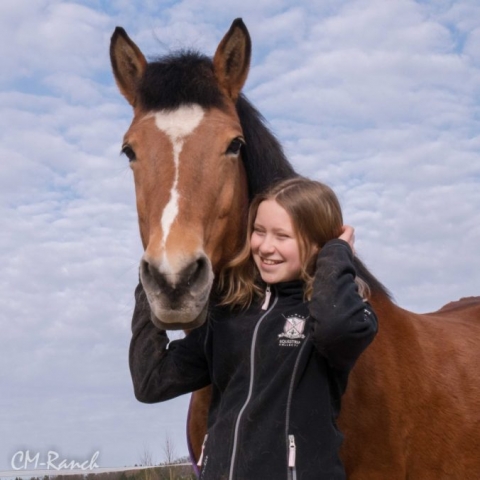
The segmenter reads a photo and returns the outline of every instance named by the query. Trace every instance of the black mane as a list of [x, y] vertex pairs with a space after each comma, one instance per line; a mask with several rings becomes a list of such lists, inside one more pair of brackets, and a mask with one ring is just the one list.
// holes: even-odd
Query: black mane
[[[137, 89], [137, 101], [146, 110], [173, 110], [185, 104], [196, 104], [206, 109], [214, 108], [225, 109], [225, 99], [215, 79], [212, 59], [193, 50], [184, 50], [148, 63], [143, 77]], [[239, 95], [236, 108], [242, 127], [246, 144], [242, 152], [242, 157], [247, 175], [250, 200], [257, 194], [276, 182], [298, 175], [287, 159], [279, 142], [266, 126], [264, 118], [243, 95]], [[368, 270], [359, 259], [355, 257], [355, 266], [358, 274], [369, 286], [372, 292], [383, 294], [390, 298], [389, 292]]]
[[356, 255], [354, 258], [354, 263], [356, 275], [366, 282], [369, 287], [372, 294], [378, 294], [386, 296], [387, 298], [391, 300], [393, 299], [391, 294], [387, 288], [371, 273], [359, 258]]
[[237, 102], [236, 107], [241, 123], [246, 143], [242, 155], [247, 175], [250, 199], [258, 193], [263, 191], [269, 186], [282, 180], [296, 176], [297, 174], [287, 159], [279, 142], [266, 126], [264, 119], [260, 113], [255, 109], [243, 95], [240, 95]]

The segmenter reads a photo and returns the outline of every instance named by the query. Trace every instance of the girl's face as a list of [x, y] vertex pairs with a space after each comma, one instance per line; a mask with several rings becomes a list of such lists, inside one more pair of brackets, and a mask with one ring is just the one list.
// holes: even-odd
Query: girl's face
[[259, 205], [253, 227], [251, 239], [251, 250], [253, 258], [263, 280], [270, 284], [292, 280], [300, 278], [302, 266], [298, 240], [290, 217], [286, 210], [274, 200], [265, 200]]

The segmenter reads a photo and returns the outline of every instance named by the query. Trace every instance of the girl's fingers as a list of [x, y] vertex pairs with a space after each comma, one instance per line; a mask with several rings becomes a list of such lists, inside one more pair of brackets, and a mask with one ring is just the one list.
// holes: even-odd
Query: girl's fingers
[[355, 252], [354, 247], [355, 237], [354, 232], [354, 228], [348, 225], [345, 225], [341, 228], [343, 229], [343, 233], [339, 236], [339, 239], [341, 239], [347, 242], [350, 246], [353, 252]]

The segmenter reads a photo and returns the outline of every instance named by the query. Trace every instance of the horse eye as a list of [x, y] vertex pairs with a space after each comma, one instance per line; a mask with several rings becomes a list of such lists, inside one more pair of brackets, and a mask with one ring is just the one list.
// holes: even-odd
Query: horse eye
[[244, 141], [240, 137], [236, 137], [238, 138], [233, 139], [227, 149], [226, 154], [229, 155], [238, 155], [240, 152], [242, 145], [244, 145]]
[[124, 145], [122, 148], [122, 153], [126, 155], [130, 162], [134, 161], [136, 158], [135, 152], [133, 150], [129, 145]]

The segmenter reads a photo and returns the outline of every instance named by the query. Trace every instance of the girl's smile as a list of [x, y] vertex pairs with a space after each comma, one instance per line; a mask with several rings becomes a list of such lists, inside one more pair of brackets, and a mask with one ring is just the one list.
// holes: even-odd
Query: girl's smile
[[281, 261], [275, 261], [270, 259], [266, 259], [260, 256], [261, 261], [265, 264], [268, 265], [275, 265], [281, 263]]

